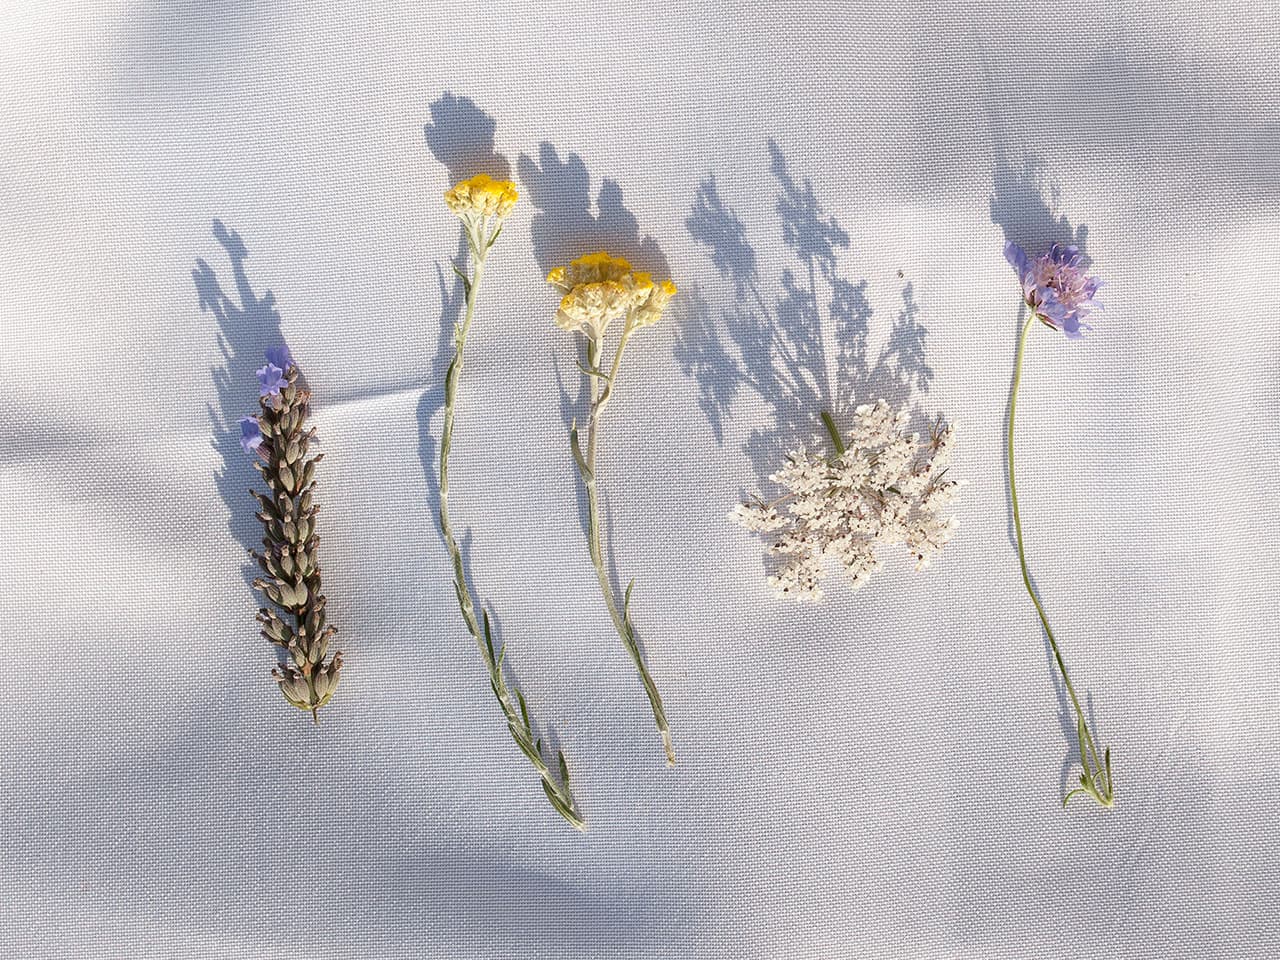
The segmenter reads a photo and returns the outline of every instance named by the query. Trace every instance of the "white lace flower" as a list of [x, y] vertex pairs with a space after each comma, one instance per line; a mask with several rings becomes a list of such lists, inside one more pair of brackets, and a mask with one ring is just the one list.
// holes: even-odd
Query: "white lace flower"
[[906, 432], [909, 414], [882, 401], [857, 408], [854, 427], [835, 457], [804, 451], [794, 452], [770, 479], [787, 491], [773, 503], [757, 500], [737, 506], [729, 518], [751, 531], [775, 535], [767, 551], [779, 560], [779, 568], [767, 581], [782, 595], [816, 600], [822, 597], [821, 583], [829, 561], [841, 564], [852, 588], [860, 587], [881, 565], [880, 549], [903, 543], [921, 571], [952, 537], [958, 521], [942, 512], [952, 502], [959, 483], [946, 476], [954, 440], [954, 428], [939, 417], [924, 440]]

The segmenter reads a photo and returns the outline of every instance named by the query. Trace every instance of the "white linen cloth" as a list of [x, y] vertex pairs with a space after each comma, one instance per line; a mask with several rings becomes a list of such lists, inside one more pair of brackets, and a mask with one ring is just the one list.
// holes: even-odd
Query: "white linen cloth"
[[[176, 2], [3, 4], [0, 314], [0, 757], [0, 956], [20, 958], [1277, 957], [1280, 680], [1276, 624], [1280, 270], [1280, 42], [1273, 4], [802, 3], [637, 5]], [[818, 435], [817, 406], [767, 378], [763, 336], [814, 346], [816, 328], [831, 357], [813, 368], [850, 395], [902, 392], [958, 421], [959, 535], [923, 575], [898, 557], [855, 594], [832, 582], [820, 606], [773, 599], [764, 583], [761, 545], [725, 515], [769, 468], [765, 454]], [[244, 572], [253, 476], [230, 431], [254, 406], [261, 348], [286, 339], [316, 394], [324, 582], [348, 666], [318, 728], [279, 697]], [[632, 612], [669, 714], [680, 764], [667, 771], [638, 679], [607, 619], [584, 546], [566, 434], [578, 377], [543, 274], [552, 263], [602, 245], [681, 285], [668, 320], [634, 340], [602, 439], [601, 470], [619, 579], [637, 578]], [[481, 600], [491, 605], [538, 724], [565, 748], [590, 832], [580, 836], [557, 819], [509, 738], [457, 611], [436, 519], [434, 471], [458, 229], [440, 198], [450, 180], [481, 169], [515, 177], [523, 197], [492, 257], [461, 383], [452, 498]], [[1032, 567], [1069, 665], [1114, 756], [1117, 808], [1058, 807], [1075, 744], [1009, 538], [1002, 441], [1019, 293], [1002, 251], [1006, 236], [1035, 246], [1079, 238], [1108, 286], [1095, 333], [1078, 343], [1033, 330], [1019, 412], [1019, 475]], [[829, 227], [787, 242], [794, 217]], [[711, 183], [723, 210], [692, 216]], [[841, 300], [824, 283], [823, 264], [848, 285]]]

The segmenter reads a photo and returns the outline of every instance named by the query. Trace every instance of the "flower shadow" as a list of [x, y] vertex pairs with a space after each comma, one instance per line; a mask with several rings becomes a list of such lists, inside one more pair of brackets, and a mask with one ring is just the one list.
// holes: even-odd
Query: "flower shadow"
[[[232, 536], [247, 552], [259, 548], [261, 531], [249, 491], [258, 479], [250, 457], [240, 448], [238, 419], [256, 413], [258, 392], [255, 372], [262, 364], [266, 348], [284, 343], [275, 297], [269, 289], [257, 295], [244, 267], [249, 251], [239, 234], [215, 218], [211, 230], [231, 262], [234, 296], [224, 289], [215, 271], [205, 259], [197, 258], [191, 273], [201, 311], [211, 313], [216, 323], [223, 362], [210, 369], [218, 400], [207, 405], [213, 445], [221, 460], [215, 472], [215, 486], [229, 513], [228, 527]], [[241, 572], [247, 586], [257, 576], [257, 565], [246, 559]]]
[[[1078, 246], [1087, 260], [1088, 226], [1074, 223], [1060, 208], [1060, 190], [1050, 179], [1045, 162], [1032, 155], [1012, 156], [1002, 150], [997, 152], [993, 169], [990, 220], [1000, 226], [1006, 241], [1016, 244], [1034, 258], [1055, 243]], [[1060, 729], [1068, 747], [1060, 772], [1060, 790], [1066, 792], [1073, 767], [1078, 760], [1078, 733], [1072, 708], [1047, 635], [1042, 631], [1043, 647], [1047, 669], [1057, 698]], [[1009, 495], [1009, 467], [1007, 459], [1001, 458], [1006, 504], [1006, 535], [1011, 548], [1017, 550], [1012, 501]], [[1014, 369], [1021, 330], [1027, 318], [1025, 305], [1020, 304], [1012, 326], [1009, 369]], [[1013, 399], [1013, 385], [1011, 380], [1005, 408], [1003, 440], [1008, 445], [1009, 414]], [[1016, 276], [1011, 272], [1011, 299], [1017, 294]], [[1028, 573], [1032, 588], [1040, 594], [1034, 575]], [[1095, 727], [1091, 698], [1088, 703], [1091, 724]]]
[[675, 342], [675, 356], [685, 374], [698, 382], [701, 408], [717, 441], [722, 444], [737, 401], [748, 393], [767, 408], [768, 424], [752, 429], [743, 447], [762, 486], [791, 450], [821, 435], [820, 412], [829, 411], [840, 426], [848, 422], [856, 406], [882, 398], [896, 405], [913, 404], [913, 422], [922, 426], [926, 416], [919, 406], [933, 379], [925, 348], [927, 332], [912, 282], [903, 283], [900, 307], [886, 334], [875, 326], [866, 280], [847, 276], [838, 262], [851, 237], [837, 219], [826, 211], [809, 180], [793, 177], [781, 148], [770, 139], [768, 146], [786, 257], [775, 273], [765, 271], [743, 220], [724, 198], [713, 174], [701, 181], [686, 225], [690, 235], [705, 251], [727, 287], [714, 298], [705, 290], [695, 291]]

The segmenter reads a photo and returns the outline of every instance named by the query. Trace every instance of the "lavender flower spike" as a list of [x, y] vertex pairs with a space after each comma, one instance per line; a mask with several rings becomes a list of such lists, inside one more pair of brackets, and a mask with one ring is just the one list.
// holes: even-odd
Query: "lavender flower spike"
[[1093, 298], [1102, 285], [1101, 281], [1087, 275], [1087, 268], [1078, 246], [1054, 243], [1048, 252], [1032, 260], [1021, 247], [1011, 241], [1005, 245], [1005, 257], [1018, 273], [1023, 292], [1024, 303], [1041, 322], [1073, 339], [1082, 338], [1084, 330], [1093, 329], [1085, 320], [1094, 309], [1101, 309], [1101, 305]]
[[328, 624], [318, 556], [317, 507], [313, 501], [316, 466], [324, 455], [309, 452], [317, 432], [307, 426], [310, 392], [298, 384], [299, 370], [284, 354], [285, 369], [271, 362], [265, 370], [274, 370], [282, 379], [272, 392], [264, 388], [259, 399], [260, 415], [240, 421], [247, 450], [251, 443], [262, 458], [254, 463], [268, 489], [263, 493], [250, 491], [258, 506], [256, 515], [263, 528], [262, 550], [252, 552], [263, 574], [253, 582], [269, 603], [257, 612], [263, 638], [281, 650], [280, 662], [272, 673], [286, 702], [317, 717], [337, 689], [343, 660], [341, 652], [328, 653], [336, 629]]

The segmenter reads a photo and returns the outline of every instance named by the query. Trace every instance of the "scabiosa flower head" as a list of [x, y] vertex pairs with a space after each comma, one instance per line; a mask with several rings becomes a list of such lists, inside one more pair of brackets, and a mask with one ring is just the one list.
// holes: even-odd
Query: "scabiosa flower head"
[[451, 211], [462, 218], [495, 216], [501, 220], [508, 216], [518, 199], [518, 193], [513, 182], [494, 180], [486, 174], [481, 173], [458, 183], [444, 193], [445, 202]]
[[1005, 245], [1005, 257], [1018, 273], [1026, 305], [1043, 323], [1073, 339], [1083, 337], [1083, 331], [1093, 329], [1085, 320], [1093, 310], [1102, 306], [1093, 298], [1102, 285], [1101, 281], [1088, 275], [1084, 260], [1077, 246], [1054, 243], [1048, 252], [1032, 260], [1021, 247], [1011, 241]]
[[882, 565], [880, 550], [902, 542], [921, 571], [952, 537], [958, 521], [943, 513], [960, 484], [946, 476], [954, 439], [954, 428], [939, 417], [925, 439], [906, 433], [909, 410], [894, 410], [885, 400], [857, 407], [854, 427], [841, 454], [833, 458], [805, 451], [795, 452], [771, 479], [788, 491], [772, 504], [758, 499], [740, 505], [728, 516], [749, 530], [777, 535], [767, 550], [781, 565], [768, 581], [780, 595], [817, 600], [823, 596], [821, 585], [829, 561], [838, 561], [856, 590]]
[[259, 451], [263, 440], [258, 420], [254, 417], [245, 417], [238, 421], [241, 430], [240, 443], [245, 453], [253, 453]]

